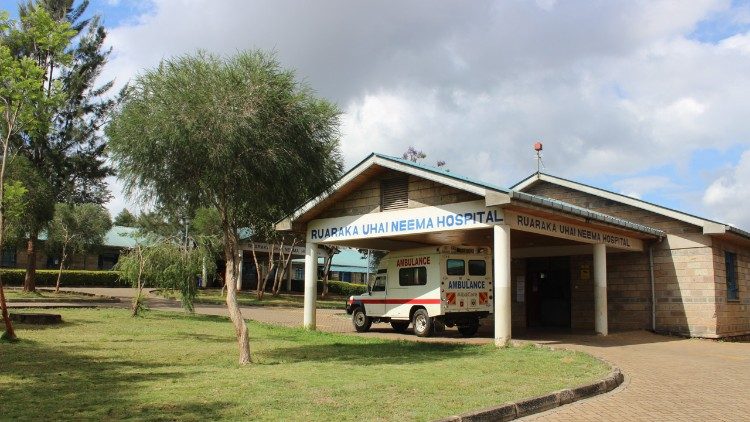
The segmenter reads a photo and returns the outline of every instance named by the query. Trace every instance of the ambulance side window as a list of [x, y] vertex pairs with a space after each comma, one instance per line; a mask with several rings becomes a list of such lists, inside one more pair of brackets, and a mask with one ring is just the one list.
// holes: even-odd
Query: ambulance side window
[[486, 276], [486, 261], [482, 260], [468, 260], [469, 272], [469, 276]]
[[372, 291], [385, 291], [386, 276], [384, 275], [377, 275], [376, 278], [372, 288]]
[[447, 275], [457, 276], [461, 276], [465, 274], [465, 261], [461, 259], [448, 259], [446, 265], [446, 271]]
[[383, 269], [379, 270], [378, 270], [372, 289], [373, 292], [378, 291], [384, 291], [387, 289], [385, 288], [387, 277], [387, 270]]
[[399, 286], [417, 286], [426, 285], [427, 281], [427, 274], [426, 267], [413, 267], [409, 268], [401, 268], [399, 271]]

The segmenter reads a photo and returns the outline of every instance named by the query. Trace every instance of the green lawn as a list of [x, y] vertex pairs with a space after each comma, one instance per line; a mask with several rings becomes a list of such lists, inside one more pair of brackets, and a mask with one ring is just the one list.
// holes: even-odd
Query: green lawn
[[[297, 294], [281, 294], [275, 297], [271, 293], [266, 293], [262, 301], [257, 299], [257, 295], [253, 292], [238, 292], [238, 301], [241, 306], [264, 306], [287, 307], [303, 307], [304, 296]], [[199, 290], [195, 303], [212, 304], [225, 304], [225, 296], [221, 294], [221, 290], [212, 290]], [[316, 307], [320, 309], [346, 309], [346, 298], [336, 297], [338, 298], [322, 299], [318, 298]], [[179, 299], [179, 293], [175, 291], [163, 290], [157, 290], [152, 293], [171, 299]]]
[[86, 301], [99, 302], [106, 301], [110, 298], [105, 298], [100, 296], [96, 296], [62, 291], [58, 293], [54, 293], [54, 291], [44, 290], [38, 290], [34, 292], [24, 292], [19, 289], [10, 289], [6, 288], [5, 291], [6, 298], [8, 302], [58, 302], [81, 301]]
[[142, 318], [130, 318], [127, 310], [107, 309], [58, 310], [66, 323], [49, 327], [16, 326], [21, 342], [0, 344], [0, 420], [111, 420], [115, 419], [148, 420], [428, 420], [580, 384], [606, 375], [608, 367], [586, 354], [531, 347], [497, 349], [492, 346], [455, 345], [389, 341], [350, 335], [339, 335], [249, 323], [254, 364], [240, 368], [236, 362], [237, 349], [231, 324], [225, 318], [152, 311]]

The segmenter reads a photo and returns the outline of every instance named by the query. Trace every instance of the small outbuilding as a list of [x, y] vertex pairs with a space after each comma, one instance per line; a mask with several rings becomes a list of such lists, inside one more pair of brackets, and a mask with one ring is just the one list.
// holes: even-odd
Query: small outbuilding
[[372, 154], [346, 173], [328, 192], [301, 206], [297, 211], [277, 225], [277, 229], [297, 232], [305, 237], [305, 327], [315, 329], [315, 303], [319, 244], [391, 251], [434, 245], [485, 246], [493, 248], [494, 300], [494, 335], [497, 345], [507, 344], [513, 333], [536, 327], [553, 327], [594, 332], [604, 336], [611, 330], [651, 329], [658, 332], [713, 338], [750, 335], [750, 233], [727, 225], [598, 188], [537, 172], [509, 189], [465, 177], [446, 170], [380, 154]]

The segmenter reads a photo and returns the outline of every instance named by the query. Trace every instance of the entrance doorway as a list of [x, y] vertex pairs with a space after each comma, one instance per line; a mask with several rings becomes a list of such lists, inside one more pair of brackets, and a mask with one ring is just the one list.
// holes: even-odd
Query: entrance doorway
[[569, 328], [571, 324], [571, 280], [570, 257], [551, 257], [547, 258], [527, 258], [526, 273], [527, 327], [552, 327]]

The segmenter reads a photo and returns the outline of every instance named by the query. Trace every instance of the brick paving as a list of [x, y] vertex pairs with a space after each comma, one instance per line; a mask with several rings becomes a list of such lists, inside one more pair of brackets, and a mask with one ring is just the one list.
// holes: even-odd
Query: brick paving
[[[608, 394], [581, 401], [546, 412], [529, 416], [522, 420], [547, 421], [604, 421], [616, 420], [639, 421], [682, 421], [687, 420], [750, 421], [750, 343], [736, 343], [662, 336], [643, 331], [613, 333], [606, 337], [555, 332], [531, 333], [519, 338], [556, 347], [584, 351], [619, 367], [627, 378], [622, 386]], [[242, 307], [245, 318], [263, 322], [299, 328], [302, 320], [302, 308], [287, 308]], [[484, 329], [478, 337], [467, 340], [460, 338], [455, 330], [448, 330], [439, 338], [419, 339], [411, 334], [396, 334], [385, 324], [375, 324], [371, 332], [359, 335], [397, 339], [428, 341], [466, 341], [470, 343], [491, 343], [491, 331]], [[329, 332], [354, 333], [351, 323], [344, 311], [330, 310], [317, 310], [318, 329]], [[121, 298], [120, 304], [98, 304], [102, 306], [129, 306], [132, 289], [92, 289], [77, 290]], [[177, 302], [150, 298], [150, 307], [154, 309], [178, 310]], [[224, 306], [198, 305], [195, 311], [203, 314], [226, 315]]]

